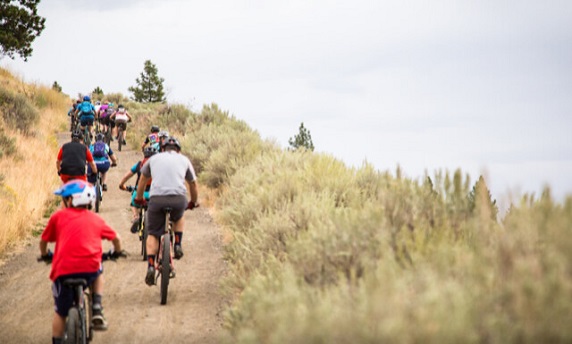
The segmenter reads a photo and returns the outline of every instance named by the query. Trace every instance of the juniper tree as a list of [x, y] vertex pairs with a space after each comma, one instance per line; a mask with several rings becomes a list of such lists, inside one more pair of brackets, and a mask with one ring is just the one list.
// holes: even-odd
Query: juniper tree
[[144, 64], [144, 69], [139, 78], [136, 79], [137, 86], [131, 86], [128, 90], [133, 93], [132, 99], [138, 102], [150, 103], [163, 102], [166, 100], [163, 86], [164, 79], [159, 77], [157, 68], [150, 60], [146, 60]]
[[308, 150], [313, 151], [314, 150], [314, 146], [311, 137], [310, 131], [304, 127], [303, 121], [299, 128], [299, 133], [292, 138], [289, 139], [289, 143], [291, 148], [294, 150], [299, 149], [297, 148], [303, 147]]
[[14, 59], [15, 55], [18, 55], [27, 61], [27, 57], [31, 56], [33, 50], [31, 46], [32, 42], [40, 35], [45, 26], [45, 19], [37, 14], [37, 6], [41, 0], [4, 0], [0, 2], [0, 57], [3, 55]]

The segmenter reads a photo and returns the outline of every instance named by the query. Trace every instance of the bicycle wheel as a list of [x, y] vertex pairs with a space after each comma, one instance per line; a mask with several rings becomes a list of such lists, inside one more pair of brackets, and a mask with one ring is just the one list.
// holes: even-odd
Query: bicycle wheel
[[69, 344], [82, 344], [81, 322], [79, 310], [77, 307], [74, 307], [69, 310], [66, 320], [65, 330], [64, 343]]
[[167, 301], [168, 288], [170, 276], [170, 252], [171, 242], [169, 233], [163, 234], [163, 247], [161, 261], [161, 304], [165, 305]]
[[91, 143], [91, 139], [89, 130], [89, 126], [86, 125], [84, 131], [84, 141], [86, 146], [89, 147]]
[[95, 188], [96, 193], [95, 208], [95, 212], [98, 213], [99, 213], [100, 205], [102, 198], [102, 191], [99, 173], [97, 173]]
[[85, 322], [86, 326], [87, 342], [91, 341], [93, 338], [93, 328], [91, 323], [92, 321], [92, 301], [93, 303], [92, 297], [91, 288], [89, 288], [84, 291], [85, 308]]
[[121, 151], [122, 143], [122, 139], [123, 131], [119, 126], [118, 131], [118, 136], [117, 134], [118, 142], [118, 151]]
[[148, 260], [147, 259], [147, 253], [146, 246], [147, 238], [148, 234], [145, 227], [145, 221], [144, 217], [146, 213], [142, 211], [140, 217], [140, 225], [141, 245], [142, 245], [141, 249], [141, 253], [144, 261]]

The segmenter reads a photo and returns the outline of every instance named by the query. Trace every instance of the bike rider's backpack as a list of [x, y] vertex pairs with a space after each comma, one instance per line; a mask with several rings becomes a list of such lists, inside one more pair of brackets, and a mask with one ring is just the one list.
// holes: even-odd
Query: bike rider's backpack
[[80, 113], [81, 111], [80, 116], [82, 115], [86, 116], [94, 114], [93, 113], [92, 107], [90, 102], [84, 101], [79, 105]]
[[102, 157], [106, 157], [107, 153], [106, 150], [106, 146], [105, 142], [102, 141], [98, 141], [94, 144], [93, 155], [95, 157], [101, 158]]

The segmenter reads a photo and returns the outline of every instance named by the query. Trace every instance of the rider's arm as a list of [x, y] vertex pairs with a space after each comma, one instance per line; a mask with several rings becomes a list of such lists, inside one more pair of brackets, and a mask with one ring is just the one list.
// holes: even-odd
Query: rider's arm
[[150, 178], [146, 176], [142, 173], [140, 176], [140, 178], [137, 187], [137, 193], [135, 198], [138, 199], [143, 199], [144, 194], [144, 190], [147, 183]]
[[124, 175], [120, 183], [119, 184], [119, 188], [123, 190], [124, 186], [124, 185], [127, 181], [129, 179], [135, 174], [131, 172], [131, 170]]
[[98, 170], [93, 158], [93, 157], [89, 149], [85, 148], [87, 149], [86, 155], [86, 159], [91, 168], [92, 172], [94, 174], [98, 172]]
[[48, 242], [44, 241], [45, 240], [40, 240], [39, 244], [40, 254], [41, 256], [45, 256], [48, 252]]
[[114, 249], [115, 252], [121, 252], [122, 250], [121, 240], [118, 234], [112, 241], [112, 242]]
[[198, 199], [198, 190], [196, 181], [188, 182], [187, 180], [187, 182], [189, 186], [190, 194], [191, 198], [191, 202], [196, 203], [197, 203]]

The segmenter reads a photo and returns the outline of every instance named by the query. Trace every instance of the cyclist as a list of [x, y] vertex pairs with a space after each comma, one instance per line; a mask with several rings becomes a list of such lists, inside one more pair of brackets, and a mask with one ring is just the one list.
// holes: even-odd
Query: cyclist
[[[101, 174], [101, 179], [102, 187], [103, 191], [107, 191], [107, 187], [106, 180], [107, 172], [111, 166], [113, 167], [117, 166], [117, 159], [110, 147], [104, 141], [104, 133], [97, 133], [95, 143], [90, 145], [89, 149], [93, 157], [95, 164], [97, 168], [96, 172], [99, 171]], [[93, 174], [91, 169], [88, 165], [88, 181], [93, 184], [96, 182], [96, 173]]]
[[86, 126], [88, 126], [89, 134], [90, 132], [90, 137], [93, 137], [93, 127], [95, 116], [95, 108], [91, 102], [91, 98], [87, 95], [83, 97], [83, 103], [79, 104], [75, 112], [79, 119], [82, 131], [84, 131]]
[[71, 136], [73, 141], [63, 144], [58, 153], [56, 164], [58, 174], [63, 183], [65, 183], [69, 180], [74, 179], [80, 179], [86, 181], [86, 163], [90, 166], [92, 171], [98, 171], [92, 155], [88, 148], [83, 144], [83, 133], [79, 131], [74, 131]]
[[[89, 210], [95, 198], [95, 191], [92, 185], [84, 181], [74, 180], [65, 184], [53, 193], [62, 197], [65, 208], [57, 211], [51, 216], [42, 234], [39, 246], [41, 257], [46, 262], [52, 262], [50, 278], [53, 282], [52, 289], [54, 298], [55, 310], [52, 325], [52, 343], [63, 343], [65, 320], [72, 305], [74, 293], [72, 289], [63, 285], [63, 281], [68, 278], [83, 278], [92, 286], [93, 296], [93, 314], [92, 323], [94, 330], [107, 330], [107, 322], [103, 314], [102, 299], [104, 285], [103, 270], [101, 262], [104, 256], [114, 259], [125, 256], [119, 235], [99, 216]], [[102, 256], [101, 239], [111, 240], [114, 248]], [[49, 242], [55, 242], [55, 253], [47, 249]]]
[[158, 135], [159, 135], [159, 147], [159, 151], [162, 151], [162, 148], [160, 148], [161, 147], [163, 142], [170, 136], [168, 131], [163, 130], [161, 131], [160, 131]]
[[131, 115], [128, 112], [123, 105], [119, 104], [118, 107], [117, 111], [116, 111], [111, 115], [110, 120], [114, 121], [117, 128], [121, 127], [123, 130], [123, 134], [121, 138], [115, 137], [119, 140], [122, 140], [122, 144], [126, 144], [125, 138], [126, 136], [127, 122], [130, 122], [132, 119]]
[[160, 149], [159, 142], [159, 137], [160, 129], [158, 126], [154, 125], [151, 128], [150, 133], [146, 138], [141, 147], [143, 151], [147, 145], [154, 146], [158, 150]]
[[[144, 150], [144, 158], [140, 161], [133, 165], [130, 170], [126, 173], [119, 184], [119, 189], [123, 190], [127, 190], [124, 184], [134, 175], [137, 174], [137, 179], [135, 183], [135, 187], [137, 187], [141, 174], [140, 169], [147, 160], [152, 156], [157, 153], [157, 149], [154, 147], [146, 147]], [[130, 206], [132, 211], [132, 221], [131, 232], [136, 234], [138, 227], [139, 217], [137, 209], [138, 207], [135, 203], [136, 190], [133, 190], [132, 195]], [[150, 178], [145, 186], [144, 192], [144, 196], [145, 200], [149, 201], [149, 191], [151, 184], [152, 180]]]
[[[147, 212], [147, 222], [146, 226], [149, 235], [147, 241], [148, 267], [145, 279], [146, 284], [154, 285], [154, 261], [158, 250], [159, 238], [164, 232], [164, 217], [163, 208], [168, 207], [173, 208], [170, 215], [174, 225], [175, 238], [174, 243], [175, 259], [179, 259], [183, 256], [182, 243], [182, 237], [184, 225], [184, 212], [187, 208], [192, 209], [198, 206], [197, 201], [198, 195], [195, 171], [189, 159], [180, 152], [181, 147], [179, 142], [175, 137], [170, 137], [163, 142], [164, 152], [153, 155], [141, 168], [141, 177], [138, 185], [135, 203], [139, 205], [144, 204], [144, 190], [148, 180], [152, 178], [153, 182], [150, 189], [150, 197]], [[187, 189], [185, 182], [189, 185], [191, 200], [187, 204]]]
[[79, 100], [75, 101], [77, 102], [72, 101], [72, 104], [67, 114], [70, 118], [71, 126], [70, 124], [71, 131], [73, 131], [77, 128], [74, 128], [73, 124], [75, 123], [76, 116], [75, 114], [77, 106], [82, 102]]
[[[99, 117], [101, 122], [103, 126], [103, 132], [107, 132], [109, 126], [113, 129], [115, 127], [115, 123], [109, 119], [111, 116], [115, 111], [113, 103], [109, 102], [106, 101], [102, 106], [100, 109]], [[109, 141], [113, 141], [113, 135], [112, 134]]]

